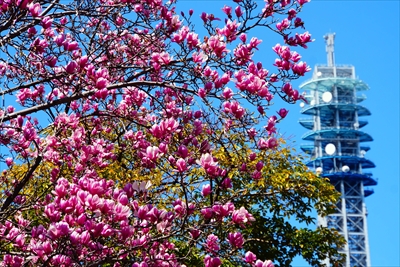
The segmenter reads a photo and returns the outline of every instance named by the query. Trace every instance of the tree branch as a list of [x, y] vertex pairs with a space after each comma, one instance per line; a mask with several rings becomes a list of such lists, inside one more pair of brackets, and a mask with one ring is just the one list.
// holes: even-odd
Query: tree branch
[[33, 165], [25, 175], [24, 177], [18, 184], [15, 188], [12, 195], [9, 196], [4, 203], [0, 211], [3, 211], [8, 208], [8, 206], [12, 203], [15, 198], [23, 188], [26, 184], [33, 173], [37, 168], [41, 162], [43, 157], [39, 156], [36, 159], [34, 164]]
[[[97, 91], [93, 90], [92, 91], [88, 91], [84, 93], [72, 95], [70, 97], [66, 97], [45, 103], [41, 104], [16, 112], [3, 116], [0, 120], [2, 122], [6, 122], [13, 119], [17, 118], [19, 116], [25, 116], [40, 111], [45, 110], [58, 105], [63, 104], [69, 103], [73, 101], [94, 95]], [[194, 91], [189, 89], [178, 86], [172, 85], [168, 83], [164, 82], [142, 81], [133, 81], [135, 82], [121, 83], [109, 86], [106, 88], [109, 90], [115, 89], [123, 87], [134, 86], [141, 86], [145, 85], [150, 86], [160, 86], [173, 88], [192, 93], [196, 93]]]

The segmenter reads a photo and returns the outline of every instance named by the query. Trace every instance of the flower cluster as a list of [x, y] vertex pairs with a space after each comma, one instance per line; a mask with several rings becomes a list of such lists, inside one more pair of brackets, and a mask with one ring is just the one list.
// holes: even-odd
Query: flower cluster
[[[238, 0], [223, 7], [220, 20], [215, 14], [199, 13], [205, 31], [201, 35], [191, 21], [194, 11], [178, 15], [173, 1], [165, 3], [160, 0], [81, 0], [62, 5], [33, 0], [0, 1], [1, 41], [1, 50], [7, 58], [0, 59], [0, 81], [3, 95], [7, 102], [13, 97], [17, 104], [0, 110], [0, 159], [6, 167], [0, 176], [0, 266], [186, 266], [197, 259], [196, 264], [217, 267], [229, 259], [244, 265], [271, 267], [272, 263], [250, 252], [244, 253], [248, 236], [243, 230], [251, 226], [257, 216], [252, 215], [252, 207], [241, 204], [247, 188], [255, 188], [263, 181], [267, 162], [258, 159], [276, 150], [279, 145], [276, 124], [289, 113], [285, 108], [278, 111], [279, 118], [266, 112], [275, 94], [291, 103], [302, 98], [292, 87], [289, 80], [303, 75], [310, 69], [289, 46], [304, 46], [312, 40], [308, 33], [288, 33], [304, 25], [297, 13], [307, 1], [266, 1], [263, 10]], [[261, 45], [260, 38], [250, 37], [253, 28], [267, 26], [273, 23], [288, 46], [276, 45], [273, 49], [278, 56], [273, 71], [253, 59]], [[241, 162], [229, 160], [238, 151], [244, 154]], [[264, 128], [259, 123], [268, 117]], [[283, 18], [279, 22], [272, 15]]]

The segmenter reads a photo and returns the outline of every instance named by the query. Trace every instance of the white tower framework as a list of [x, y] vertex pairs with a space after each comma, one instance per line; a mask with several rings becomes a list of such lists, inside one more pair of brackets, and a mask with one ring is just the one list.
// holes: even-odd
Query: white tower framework
[[346, 238], [347, 245], [340, 251], [347, 255], [345, 267], [371, 267], [368, 241], [367, 220], [367, 212], [364, 199], [373, 193], [373, 190], [367, 187], [376, 185], [377, 181], [372, 178], [372, 174], [364, 172], [365, 169], [374, 168], [374, 163], [365, 157], [369, 147], [363, 143], [373, 141], [371, 136], [360, 130], [368, 122], [361, 117], [371, 115], [370, 110], [359, 104], [366, 98], [358, 92], [369, 89], [366, 83], [356, 78], [354, 65], [335, 65], [334, 56], [334, 40], [335, 34], [327, 34], [325, 37], [328, 65], [317, 65], [314, 70], [312, 79], [302, 84], [301, 88], [307, 92], [306, 98], [309, 102], [300, 112], [311, 117], [299, 120], [300, 124], [311, 131], [303, 135], [303, 140], [313, 141], [313, 144], [300, 146], [302, 150], [311, 155], [311, 161], [306, 164], [328, 179], [342, 195], [334, 214], [318, 219], [319, 224], [327, 227], [334, 228]]

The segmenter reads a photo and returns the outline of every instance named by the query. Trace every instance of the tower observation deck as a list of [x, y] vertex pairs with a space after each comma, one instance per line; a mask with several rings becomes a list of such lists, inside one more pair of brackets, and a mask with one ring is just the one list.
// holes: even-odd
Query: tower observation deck
[[369, 110], [360, 104], [366, 97], [359, 92], [369, 89], [366, 83], [356, 78], [354, 65], [335, 65], [334, 54], [334, 40], [335, 34], [327, 34], [325, 37], [328, 65], [317, 65], [314, 69], [312, 79], [304, 83], [299, 87], [306, 92], [307, 105], [302, 106], [301, 114], [312, 116], [301, 120], [300, 118], [299, 123], [310, 131], [303, 135], [301, 139], [314, 142], [300, 147], [303, 151], [311, 155], [311, 159], [306, 165], [313, 169], [323, 177], [329, 178], [330, 181], [341, 194], [341, 198], [336, 207], [335, 213], [323, 218], [318, 218], [318, 223], [323, 226], [334, 228], [345, 237], [347, 243], [345, 247], [340, 250], [346, 255], [346, 267], [371, 267], [368, 241], [367, 220], [367, 212], [364, 198], [374, 193], [370, 186], [377, 186], [377, 181], [372, 178], [372, 174], [363, 170], [375, 167], [374, 163], [366, 158], [366, 153], [370, 148], [364, 142], [374, 141], [370, 135], [361, 130], [368, 122], [362, 118], [371, 114]]

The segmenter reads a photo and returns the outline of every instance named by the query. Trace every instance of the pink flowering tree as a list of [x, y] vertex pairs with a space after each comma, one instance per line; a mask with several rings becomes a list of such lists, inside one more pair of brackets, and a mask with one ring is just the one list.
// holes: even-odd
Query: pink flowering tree
[[[280, 217], [293, 215], [300, 220], [310, 219], [301, 213], [314, 205], [321, 214], [328, 212], [337, 197], [327, 182], [319, 179], [306, 171], [298, 158], [289, 160], [287, 150], [281, 150], [275, 125], [287, 115], [287, 110], [269, 107], [274, 96], [292, 103], [303, 99], [290, 82], [310, 70], [293, 47], [306, 47], [312, 40], [309, 33], [304, 31], [302, 19], [297, 15], [307, 0], [254, 2], [249, 0], [235, 1], [223, 6], [218, 14], [189, 10], [178, 13], [175, 1], [147, 0], [54, 1], [48, 0], [0, 0], [0, 80], [3, 105], [0, 111], [0, 136], [2, 171], [0, 178], [0, 266], [208, 266], [241, 266], [272, 267], [272, 259], [285, 266], [284, 253], [291, 259], [299, 253], [316, 265], [320, 259], [337, 256], [331, 244], [341, 244], [332, 233], [325, 229], [296, 236], [296, 251], [265, 254], [263, 244], [274, 249], [286, 249], [287, 245], [272, 242]], [[274, 45], [271, 52], [277, 56], [275, 62], [266, 62], [268, 69], [254, 59], [262, 40], [251, 35], [256, 27], [276, 32], [282, 44]], [[283, 214], [283, 203], [298, 201], [291, 208], [303, 208]], [[311, 239], [322, 248], [316, 255], [314, 246], [304, 246]], [[252, 230], [260, 228], [270, 232], [260, 237]], [[258, 208], [267, 208], [272, 204], [269, 215]], [[263, 222], [271, 217], [274, 223], [268, 225]], [[283, 182], [290, 176], [293, 182]]]

